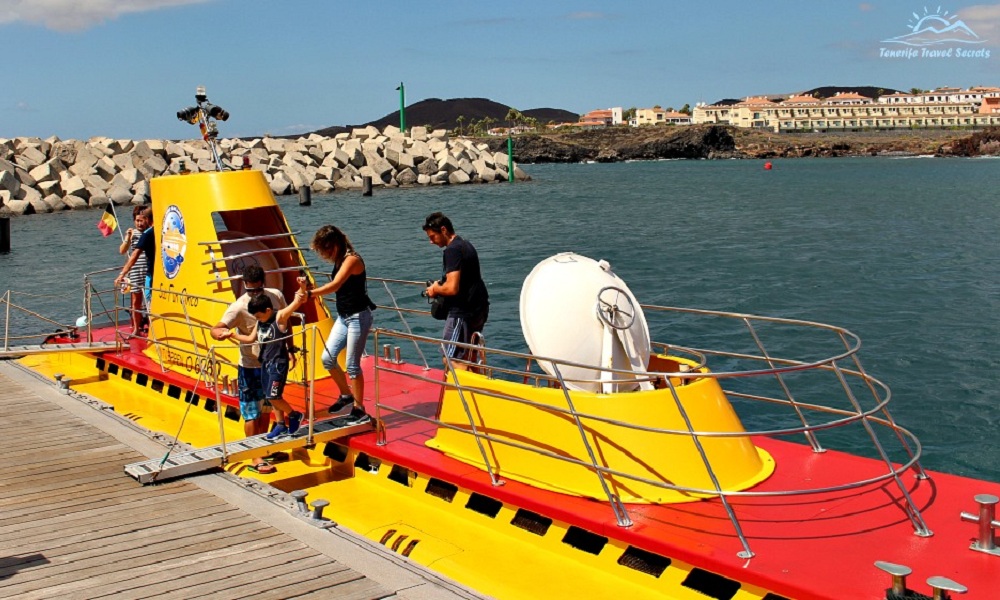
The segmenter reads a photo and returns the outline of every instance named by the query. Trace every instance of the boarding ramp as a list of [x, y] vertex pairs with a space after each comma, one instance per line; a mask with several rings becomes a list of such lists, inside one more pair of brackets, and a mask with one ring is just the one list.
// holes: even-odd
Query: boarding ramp
[[267, 440], [264, 434], [245, 438], [241, 440], [186, 452], [169, 454], [165, 457], [125, 465], [124, 471], [143, 485], [199, 473], [231, 463], [265, 456], [281, 451], [287, 451], [313, 445], [319, 442], [328, 442], [359, 433], [368, 432], [374, 430], [374, 422], [359, 424], [350, 424], [342, 418], [320, 421], [315, 424], [311, 440], [306, 426], [294, 435], [281, 437], [274, 441]]
[[114, 350], [118, 347], [118, 342], [112, 341], [110, 342], [52, 343], [33, 345], [25, 345], [4, 347], [0, 348], [0, 359], [7, 359], [18, 358], [31, 355], [71, 352], [77, 353], [84, 352], [98, 352]]

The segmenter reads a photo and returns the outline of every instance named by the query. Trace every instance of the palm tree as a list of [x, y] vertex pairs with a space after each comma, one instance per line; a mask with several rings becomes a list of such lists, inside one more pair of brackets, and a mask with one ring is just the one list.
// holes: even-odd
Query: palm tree
[[494, 123], [498, 122], [494, 118], [487, 116], [481, 120], [482, 128], [484, 134], [488, 134], [488, 133]]
[[525, 120], [524, 116], [521, 112], [514, 108], [510, 108], [508, 112], [505, 117], [505, 119], [508, 123], [509, 127], [513, 127]]
[[462, 126], [466, 119], [464, 115], [459, 115], [455, 120], [458, 127], [458, 135], [460, 135], [461, 136], [463, 131]]

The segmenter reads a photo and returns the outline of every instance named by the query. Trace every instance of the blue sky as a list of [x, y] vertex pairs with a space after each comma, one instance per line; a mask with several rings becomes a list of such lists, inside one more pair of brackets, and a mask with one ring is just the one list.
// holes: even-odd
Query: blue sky
[[[175, 119], [176, 111], [192, 104], [195, 86], [206, 85], [209, 99], [232, 113], [229, 121], [219, 125], [223, 136], [285, 135], [375, 120], [399, 108], [398, 83], [405, 82], [407, 105], [428, 98], [486, 97], [522, 110], [552, 106], [580, 113], [599, 108], [673, 106], [758, 94], [789, 93], [822, 85], [875, 86], [901, 89], [1000, 84], [1000, 4], [780, 0], [673, 3], [633, 0], [627, 3], [562, 0], [487, 2], [436, 0], [430, 2], [281, 0], [0, 0], [0, 26], [7, 67], [0, 93], [0, 138], [27, 136], [85, 139], [97, 135], [130, 139], [198, 137], [194, 128]], [[991, 58], [890, 59], [878, 56], [884, 40], [908, 33], [918, 16], [941, 13], [967, 24], [991, 51]]]

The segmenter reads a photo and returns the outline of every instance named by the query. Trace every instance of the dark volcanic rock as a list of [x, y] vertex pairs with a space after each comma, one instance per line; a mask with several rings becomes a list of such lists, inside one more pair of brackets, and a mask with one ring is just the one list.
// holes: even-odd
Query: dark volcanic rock
[[624, 147], [619, 149], [618, 154], [621, 160], [665, 159], [674, 158], [686, 158], [691, 159], [704, 158], [721, 153], [729, 153], [735, 150], [735, 143], [733, 138], [726, 129], [719, 127], [710, 127], [706, 129], [700, 128], [685, 128], [678, 131], [678, 135]]
[[[688, 127], [651, 127], [637, 128], [619, 127], [569, 133], [517, 136], [514, 141], [514, 159], [520, 163], [579, 162], [592, 160], [599, 162], [679, 158], [705, 158], [731, 155], [735, 150], [735, 140], [726, 127], [710, 126], [692, 126]], [[492, 151], [506, 152], [506, 139], [492, 139], [488, 141]]]

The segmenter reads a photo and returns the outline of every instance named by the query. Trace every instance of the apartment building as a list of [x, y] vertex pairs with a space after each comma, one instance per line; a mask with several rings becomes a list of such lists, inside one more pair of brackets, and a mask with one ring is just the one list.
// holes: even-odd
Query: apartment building
[[692, 120], [695, 124], [708, 123], [726, 124], [742, 127], [766, 129], [778, 132], [811, 131], [853, 131], [871, 129], [982, 127], [1000, 125], [1000, 113], [995, 110], [1000, 100], [1000, 88], [972, 88], [965, 90], [954, 88], [941, 88], [919, 94], [892, 94], [880, 97], [877, 101], [858, 94], [846, 92], [822, 100], [808, 96], [794, 95], [777, 103], [762, 97], [749, 97], [735, 104], [723, 105], [710, 105], [700, 104], [695, 107]]
[[651, 108], [645, 108], [637, 109], [634, 117], [629, 120], [629, 125], [635, 127], [646, 125], [689, 125], [692, 121], [690, 115], [674, 111], [668, 111], [658, 106]]

